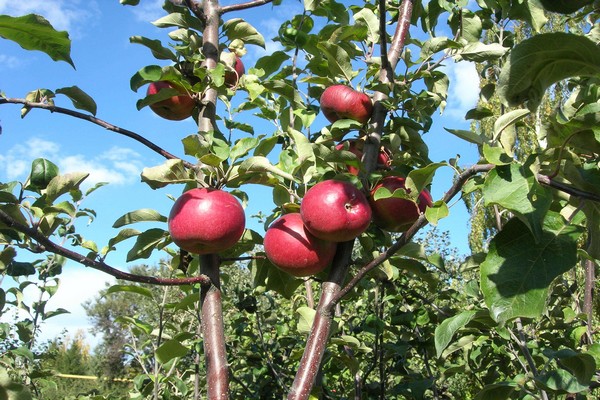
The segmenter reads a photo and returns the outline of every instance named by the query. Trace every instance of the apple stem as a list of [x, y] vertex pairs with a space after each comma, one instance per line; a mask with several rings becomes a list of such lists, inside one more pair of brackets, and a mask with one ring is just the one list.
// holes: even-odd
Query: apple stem
[[331, 331], [333, 319], [331, 301], [340, 290], [347, 272], [350, 262], [354, 240], [345, 242], [339, 244], [337, 250], [327, 281], [323, 282], [321, 295], [315, 316], [302, 358], [293, 383], [287, 398], [289, 400], [304, 400], [308, 399], [317, 377], [327, 345]]
[[227, 361], [226, 353], [220, 282], [219, 270], [220, 266], [220, 261], [217, 255], [213, 254], [200, 256], [200, 273], [211, 278], [211, 286], [201, 286], [201, 320], [203, 341], [206, 364], [207, 399], [211, 400], [223, 400], [229, 398], [229, 369]]

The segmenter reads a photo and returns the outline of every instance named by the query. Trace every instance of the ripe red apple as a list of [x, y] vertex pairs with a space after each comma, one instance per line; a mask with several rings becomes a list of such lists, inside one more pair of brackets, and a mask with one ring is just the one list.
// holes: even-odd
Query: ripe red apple
[[302, 201], [300, 211], [303, 223], [308, 231], [318, 238], [334, 242], [343, 242], [351, 240], [357, 237], [367, 229], [371, 221], [371, 210], [369, 202], [363, 192], [349, 182], [336, 180], [326, 180], [316, 184], [307, 191]]
[[182, 249], [194, 254], [209, 254], [221, 252], [233, 246], [240, 240], [245, 228], [245, 214], [240, 202], [230, 193], [218, 189], [196, 188], [185, 192], [176, 200], [169, 214], [168, 227], [173, 242]]
[[178, 121], [183, 120], [191, 116], [196, 104], [195, 100], [186, 93], [184, 89], [167, 81], [157, 81], [149, 84], [147, 91], [147, 95], [152, 95], [157, 94], [162, 88], [172, 88], [178, 90], [181, 94], [157, 102], [149, 105], [149, 106], [156, 114], [165, 119]]
[[263, 242], [266, 255], [271, 262], [280, 269], [296, 277], [302, 277], [316, 274], [324, 270], [332, 261], [337, 247], [335, 243], [320, 239], [311, 234], [304, 226], [300, 213], [290, 213], [282, 216], [271, 224], [267, 230]]
[[428, 190], [424, 189], [419, 195], [416, 203], [408, 199], [390, 197], [374, 200], [374, 194], [379, 188], [384, 187], [393, 193], [396, 189], [405, 188], [405, 178], [396, 176], [390, 176], [382, 179], [374, 188], [369, 199], [372, 210], [374, 223], [382, 229], [393, 232], [404, 232], [417, 220], [420, 214], [424, 212], [427, 207], [432, 205], [432, 198]]
[[245, 67], [240, 57], [235, 55], [235, 60], [233, 68], [233, 71], [231, 70], [226, 71], [225, 76], [225, 84], [229, 87], [236, 87], [241, 76], [245, 74]]
[[364, 93], [359, 92], [348, 86], [339, 84], [326, 88], [320, 99], [320, 106], [325, 116], [330, 122], [334, 122], [340, 119], [352, 119], [365, 124], [370, 118], [373, 110], [373, 106], [370, 97]]
[[[362, 159], [364, 143], [364, 141], [360, 140], [349, 140], [344, 142], [339, 143], [336, 147], [337, 150], [344, 150], [345, 142], [348, 142], [348, 146], [347, 150], [355, 154], [359, 161]], [[382, 148], [378, 154], [377, 161], [377, 169], [389, 169], [391, 162], [390, 155]], [[359, 172], [359, 168], [349, 165], [347, 166], [348, 172], [356, 176], [357, 176]]]

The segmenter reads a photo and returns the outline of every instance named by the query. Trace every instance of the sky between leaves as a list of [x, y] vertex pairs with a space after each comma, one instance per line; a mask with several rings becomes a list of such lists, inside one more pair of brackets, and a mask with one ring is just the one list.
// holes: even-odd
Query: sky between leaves
[[[54, 62], [43, 53], [25, 51], [12, 42], [0, 39], [0, 90], [8, 97], [25, 97], [27, 92], [40, 88], [56, 89], [76, 85], [94, 98], [98, 106], [97, 117], [116, 125], [139, 133], [174, 154], [183, 154], [180, 139], [196, 132], [192, 118], [181, 122], [164, 121], [155, 115], [147, 108], [137, 111], [134, 103], [144, 94], [131, 92], [129, 78], [141, 67], [157, 63], [146, 48], [129, 43], [129, 36], [138, 35], [166, 40], [167, 30], [157, 28], [149, 23], [164, 15], [162, 8], [163, 0], [142, 0], [138, 7], [124, 7], [116, 0], [30, 0], [26, 2], [0, 0], [0, 14], [18, 16], [34, 13], [44, 16], [58, 30], [68, 30], [72, 43], [71, 57], [75, 63], [76, 71], [64, 62]], [[33, 160], [39, 157], [47, 158], [58, 165], [62, 173], [76, 171], [89, 171], [88, 186], [98, 182], [111, 183], [93, 193], [82, 206], [96, 210], [99, 218], [88, 226], [80, 226], [79, 231], [88, 239], [95, 240], [101, 248], [117, 231], [110, 227], [121, 214], [141, 208], [152, 208], [167, 216], [172, 202], [166, 195], [179, 196], [181, 187], [172, 186], [155, 192], [140, 182], [139, 175], [143, 167], [161, 164], [164, 159], [131, 140], [80, 120], [35, 109], [22, 121], [18, 105], [5, 105], [0, 108], [0, 182], [25, 179]], [[466, 166], [476, 162], [476, 148], [460, 142], [442, 128], [469, 129], [464, 119], [465, 112], [476, 104], [479, 92], [476, 72], [472, 64], [448, 61], [445, 68], [451, 82], [447, 109], [435, 120], [432, 130], [423, 137], [430, 147], [430, 158], [434, 161], [446, 161], [460, 153], [460, 166]], [[89, 325], [80, 303], [91, 298], [111, 280], [107, 275], [69, 262], [61, 277], [61, 289], [48, 305], [48, 309], [65, 308], [72, 313], [49, 319], [42, 328], [43, 338], [53, 338], [65, 329], [72, 335], [79, 329], [87, 329]], [[294, 0], [284, 0], [282, 6], [273, 8], [269, 5], [257, 9], [231, 14], [227, 18], [241, 17], [253, 24], [264, 36], [267, 43], [266, 49], [250, 46], [244, 60], [247, 69], [259, 58], [281, 48], [272, 40], [282, 22], [301, 9], [301, 2]], [[468, 218], [461, 203], [451, 208], [451, 216], [439, 223], [440, 230], [450, 230], [454, 246], [467, 253]], [[247, 211], [248, 226], [262, 233], [262, 226], [250, 216], [260, 211], [269, 214], [272, 208], [270, 190], [263, 188], [247, 189], [250, 199]], [[448, 168], [437, 173], [432, 190], [434, 199], [438, 199], [450, 186], [452, 174]], [[124, 245], [123, 251], [117, 252], [106, 261], [113, 266], [126, 269]], [[57, 105], [72, 108], [70, 102], [63, 96], [55, 99]], [[327, 123], [320, 115], [314, 125], [316, 130]], [[14, 284], [11, 279], [1, 282], [4, 288]]]

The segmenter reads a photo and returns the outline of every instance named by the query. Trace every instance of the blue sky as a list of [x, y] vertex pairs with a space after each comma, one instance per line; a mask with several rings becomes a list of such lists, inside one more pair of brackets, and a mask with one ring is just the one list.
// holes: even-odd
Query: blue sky
[[[129, 36], [138, 35], [165, 40], [168, 30], [155, 28], [150, 22], [162, 16], [162, 0], [142, 0], [139, 7], [124, 7], [116, 0], [30, 0], [26, 2], [0, 0], [0, 13], [16, 16], [34, 13], [43, 15], [59, 30], [67, 30], [72, 40], [72, 57], [77, 70], [63, 62], [54, 62], [43, 53], [25, 51], [12, 42], [0, 39], [0, 89], [8, 97], [23, 98], [29, 91], [40, 88], [54, 89], [76, 85], [94, 98], [98, 106], [97, 117], [140, 134], [176, 155], [183, 155], [180, 139], [196, 132], [193, 120], [174, 122], [161, 119], [146, 108], [138, 112], [134, 104], [144, 94], [131, 92], [129, 78], [141, 67], [157, 63], [146, 48], [129, 43]], [[143, 167], [161, 164], [164, 159], [138, 143], [81, 120], [40, 110], [33, 110], [25, 119], [21, 119], [18, 105], [2, 105], [0, 109], [0, 182], [25, 179], [32, 160], [38, 157], [48, 158], [59, 166], [62, 172], [75, 171], [90, 171], [89, 183], [106, 181], [111, 183], [97, 191], [82, 205], [97, 211], [99, 217], [90, 225], [80, 224], [79, 231], [88, 239], [95, 240], [101, 246], [118, 231], [111, 228], [113, 222], [124, 213], [141, 208], [153, 208], [167, 216], [172, 203], [167, 195], [177, 196], [181, 191], [180, 185], [154, 191], [140, 181], [139, 175]], [[472, 64], [448, 61], [446, 70], [451, 82], [448, 106], [443, 115], [437, 117], [433, 129], [423, 137], [430, 147], [430, 158], [434, 161], [443, 161], [461, 154], [460, 166], [466, 166], [477, 161], [477, 148], [460, 141], [445, 131], [443, 127], [469, 129], [462, 116], [475, 105], [479, 91], [476, 73]], [[44, 327], [45, 337], [53, 337], [65, 328], [71, 332], [87, 326], [85, 314], [78, 304], [96, 294], [111, 277], [70, 262], [62, 275], [62, 288], [49, 305], [50, 309], [61, 307], [71, 310], [71, 314], [54, 318]], [[284, 0], [284, 6], [242, 12], [226, 16], [247, 18], [264, 36], [268, 43], [266, 51], [251, 45], [244, 61], [248, 69], [260, 56], [277, 49], [277, 43], [270, 41], [282, 22], [300, 9], [300, 3], [294, 0]], [[440, 222], [440, 230], [450, 230], [454, 245], [466, 252], [468, 220], [461, 202], [451, 209], [451, 216]], [[249, 190], [250, 200], [247, 211], [249, 227], [258, 231], [263, 228], [249, 216], [261, 210], [268, 215], [272, 209], [269, 189], [254, 188]], [[452, 173], [448, 168], [437, 172], [432, 191], [436, 200], [451, 186]], [[125, 261], [126, 245], [107, 260], [112, 266], [127, 269]], [[57, 105], [72, 108], [69, 100], [62, 95], [55, 99]], [[314, 126], [318, 129], [327, 122], [320, 116]], [[3, 287], [12, 284], [5, 280]]]

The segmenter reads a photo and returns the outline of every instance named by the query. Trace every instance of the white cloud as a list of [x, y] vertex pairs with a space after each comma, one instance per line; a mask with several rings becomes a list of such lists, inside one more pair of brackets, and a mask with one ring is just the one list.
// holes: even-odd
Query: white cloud
[[7, 14], [13, 16], [21, 16], [32, 13], [41, 15], [47, 19], [55, 29], [68, 31], [72, 36], [76, 36], [80, 35], [98, 13], [99, 9], [96, 1], [68, 0], [30, 0], [26, 1], [0, 0], [0, 14]]
[[18, 68], [21, 64], [20, 60], [18, 57], [2, 54], [0, 54], [0, 66], [7, 69], [14, 69]]
[[461, 61], [450, 64], [446, 67], [444, 72], [448, 75], [450, 82], [447, 104], [444, 114], [448, 116], [460, 119], [464, 119], [465, 113], [476, 106], [479, 96], [480, 89], [479, 86], [480, 80], [474, 64], [470, 62]]
[[[105, 273], [78, 265], [74, 266], [67, 264], [60, 276], [59, 289], [53, 297], [49, 299], [47, 295], [43, 295], [43, 300], [47, 300], [46, 312], [62, 308], [70, 312], [55, 316], [43, 322], [40, 331], [39, 344], [57, 337], [66, 332], [70, 337], [74, 337], [77, 331], [85, 332], [88, 344], [95, 346], [100, 338], [93, 338], [89, 332], [91, 325], [82, 304], [88, 300], [92, 300], [106, 286], [106, 282], [114, 283], [114, 279]], [[33, 284], [24, 289], [24, 303], [29, 304], [39, 300], [40, 293]], [[22, 310], [18, 313], [21, 319], [27, 316]], [[12, 319], [15, 314], [13, 312], [7, 315], [7, 320]]]
[[61, 173], [76, 172], [89, 172], [90, 176], [85, 181], [85, 186], [90, 186], [100, 182], [108, 182], [112, 184], [122, 185], [133, 183], [139, 180], [139, 175], [143, 167], [140, 155], [131, 149], [126, 148], [114, 147], [103, 153], [90, 157], [80, 154], [64, 154], [59, 144], [40, 138], [33, 138], [24, 143], [15, 145], [5, 153], [0, 155], [0, 176], [5, 175], [8, 180], [25, 179], [32, 161], [37, 158], [45, 158], [57, 164]]
[[164, 0], [155, 0], [151, 1], [143, 1], [137, 6], [131, 7], [132, 12], [137, 20], [144, 22], [149, 22], [154, 21], [164, 16], [165, 12], [162, 7], [164, 3]]

